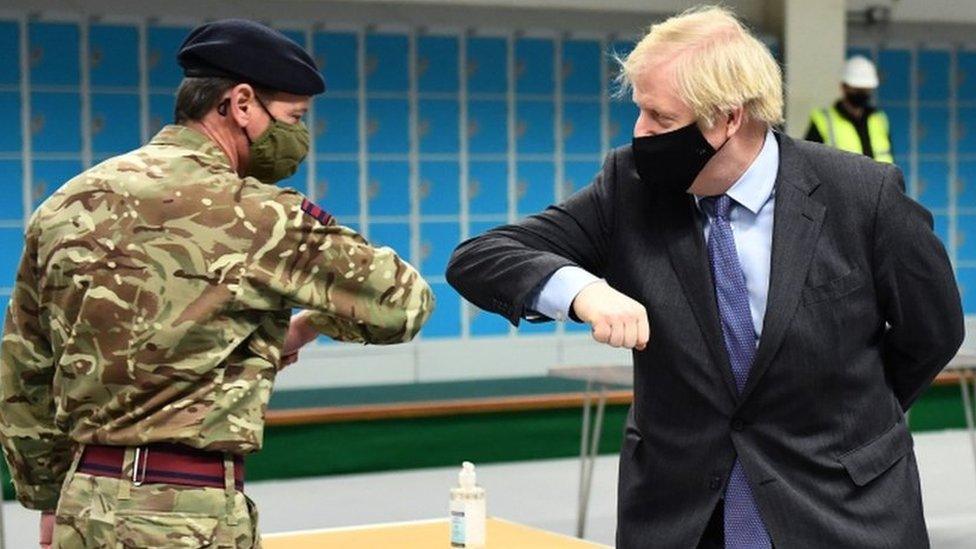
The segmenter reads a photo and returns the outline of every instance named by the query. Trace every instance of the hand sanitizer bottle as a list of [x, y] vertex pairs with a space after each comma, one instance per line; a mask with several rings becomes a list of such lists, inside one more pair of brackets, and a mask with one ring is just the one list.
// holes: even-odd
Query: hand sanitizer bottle
[[485, 548], [486, 518], [485, 490], [476, 484], [475, 466], [470, 462], [464, 462], [458, 476], [458, 486], [450, 490], [450, 512], [451, 548], [480, 549]]

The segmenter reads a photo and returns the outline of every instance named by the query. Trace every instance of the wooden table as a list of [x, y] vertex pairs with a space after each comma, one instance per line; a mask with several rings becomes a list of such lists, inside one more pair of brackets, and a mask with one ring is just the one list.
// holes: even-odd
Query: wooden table
[[[449, 524], [447, 519], [430, 520], [337, 528], [266, 535], [262, 537], [263, 549], [363, 549], [384, 548], [413, 549], [450, 548]], [[488, 518], [486, 535], [487, 549], [589, 549], [610, 547], [591, 542], [532, 528], [497, 518]]]

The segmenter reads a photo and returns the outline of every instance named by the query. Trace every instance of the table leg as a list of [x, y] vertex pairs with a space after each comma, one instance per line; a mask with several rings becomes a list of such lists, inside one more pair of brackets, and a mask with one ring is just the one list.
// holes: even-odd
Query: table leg
[[588, 379], [584, 396], [581, 434], [580, 457], [580, 472], [578, 496], [577, 537], [583, 538], [585, 525], [585, 514], [586, 480], [587, 456], [590, 436], [590, 411], [592, 399], [592, 381]]
[[[974, 419], [974, 409], [973, 396], [970, 392], [969, 381], [969, 374], [965, 372], [960, 372], [960, 382], [966, 423], [973, 454], [974, 466], [976, 466], [976, 419]], [[976, 392], [976, 375], [974, 375], [973, 382], [973, 388], [975, 394]]]

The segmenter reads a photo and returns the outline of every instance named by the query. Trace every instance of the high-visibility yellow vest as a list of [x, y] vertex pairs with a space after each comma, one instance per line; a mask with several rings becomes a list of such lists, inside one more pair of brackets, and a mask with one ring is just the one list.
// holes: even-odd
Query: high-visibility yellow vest
[[[838, 111], [836, 105], [828, 108], [814, 110], [811, 114], [811, 120], [823, 138], [825, 144], [842, 150], [863, 154], [863, 150], [857, 130], [852, 122], [847, 119]], [[889, 123], [886, 115], [881, 111], [875, 111], [869, 115], [867, 122], [868, 136], [870, 141], [874, 159], [880, 162], [893, 163], [889, 133]]]

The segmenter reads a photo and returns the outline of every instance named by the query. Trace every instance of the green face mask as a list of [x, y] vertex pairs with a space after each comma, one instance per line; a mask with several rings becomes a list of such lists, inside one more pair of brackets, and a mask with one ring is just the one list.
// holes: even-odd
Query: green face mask
[[309, 151], [309, 131], [303, 123], [290, 124], [277, 120], [268, 110], [260, 100], [257, 101], [273, 120], [270, 126], [256, 139], [252, 141], [245, 130], [245, 135], [250, 143], [250, 159], [246, 174], [270, 185], [293, 175]]

